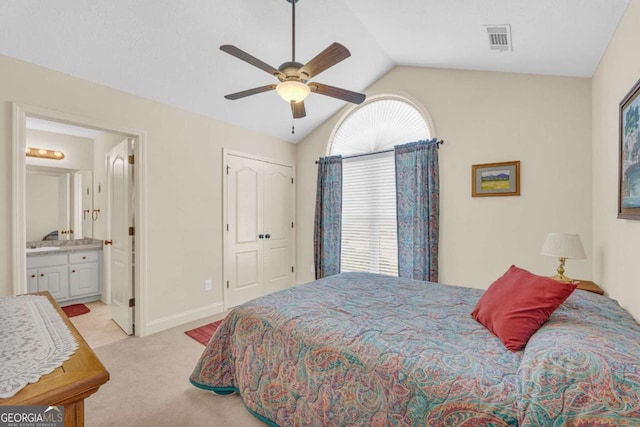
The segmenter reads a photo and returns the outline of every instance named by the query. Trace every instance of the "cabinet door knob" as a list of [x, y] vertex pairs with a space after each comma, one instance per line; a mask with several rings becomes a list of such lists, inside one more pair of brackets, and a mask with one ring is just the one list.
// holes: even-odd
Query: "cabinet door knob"
[[82, 258], [83, 260], [86, 259], [86, 256], [83, 256]]
[[264, 237], [264, 235], [263, 234], [259, 234], [258, 238], [259, 236], [259, 239], [263, 239]]
[[44, 274], [42, 273], [39, 275], [42, 277], [44, 277]]
[[113, 241], [111, 240], [104, 240], [104, 245], [112, 245], [113, 243]]
[[269, 234], [265, 234], [265, 238], [268, 239], [270, 239], [271, 235]]
[[33, 273], [31, 277], [34, 278], [37, 276], [34, 274]]
[[72, 270], [72, 273], [75, 273], [76, 271], [77, 270]]

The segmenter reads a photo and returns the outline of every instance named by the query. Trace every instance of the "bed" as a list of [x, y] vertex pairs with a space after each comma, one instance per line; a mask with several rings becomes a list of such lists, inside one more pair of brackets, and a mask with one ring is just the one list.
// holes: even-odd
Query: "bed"
[[574, 291], [529, 340], [523, 350], [512, 352], [494, 335], [470, 315], [484, 290], [363, 273], [343, 273], [271, 294], [234, 308], [220, 325], [199, 360], [189, 380], [194, 386], [221, 394], [239, 393], [248, 409], [264, 421], [277, 426], [317, 425], [326, 426], [353, 425], [395, 426], [416, 425], [443, 426], [543, 426], [564, 425], [609, 426], [640, 425], [640, 325], [612, 299], [584, 291]]

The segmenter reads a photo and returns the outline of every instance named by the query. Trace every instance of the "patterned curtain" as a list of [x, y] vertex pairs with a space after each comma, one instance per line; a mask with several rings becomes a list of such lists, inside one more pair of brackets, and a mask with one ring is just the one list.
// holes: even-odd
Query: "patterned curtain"
[[342, 199], [342, 155], [334, 156], [321, 158], [318, 163], [318, 171], [314, 231], [314, 251], [315, 273], [316, 279], [340, 273], [341, 233]]
[[395, 147], [398, 252], [398, 276], [434, 282], [438, 281], [438, 239], [439, 217], [439, 185], [438, 144], [436, 138], [428, 141], [420, 141]]

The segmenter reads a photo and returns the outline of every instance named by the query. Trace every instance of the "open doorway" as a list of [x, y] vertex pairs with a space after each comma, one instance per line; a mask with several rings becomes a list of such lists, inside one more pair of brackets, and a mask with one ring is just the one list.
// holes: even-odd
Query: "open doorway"
[[[82, 271], [67, 265], [70, 286], [59, 302], [61, 306], [76, 302], [92, 305], [102, 321], [90, 320], [92, 316], [72, 318], [73, 322], [83, 325], [79, 329], [105, 324], [104, 317], [110, 317], [114, 291], [122, 298], [122, 290], [115, 289], [111, 279], [114, 259], [111, 253], [112, 246], [102, 246], [113, 241], [121, 242], [122, 231], [116, 239], [110, 225], [113, 217], [113, 193], [121, 200], [125, 198], [128, 211], [125, 215], [128, 222], [124, 231], [127, 241], [123, 246], [128, 252], [119, 258], [127, 260], [125, 284], [120, 273], [117, 285], [125, 288], [129, 295], [126, 299], [126, 308], [130, 313], [121, 327], [127, 334], [144, 335], [143, 317], [144, 301], [141, 297], [144, 284], [144, 271], [140, 268], [144, 245], [141, 207], [144, 196], [144, 171], [142, 167], [145, 134], [140, 132], [105, 125], [85, 119], [31, 107], [14, 106], [14, 150], [13, 193], [14, 294], [34, 291], [26, 272], [29, 265], [30, 247], [49, 246], [62, 248], [70, 254], [72, 245], [79, 245], [79, 250], [99, 248], [100, 294], [73, 286], [74, 273]], [[39, 169], [46, 169], [46, 174], [55, 175], [56, 169], [70, 178], [69, 190], [55, 209], [43, 209], [41, 204], [34, 215], [34, 201], [40, 197], [30, 195], [31, 175]], [[109, 172], [109, 156], [113, 156], [113, 148], [122, 145], [127, 146], [123, 156], [127, 171], [126, 186], [122, 188], [122, 176], [114, 178]], [[26, 147], [62, 151], [66, 150], [66, 162], [58, 163], [25, 156]], [[58, 226], [40, 224], [40, 231], [31, 231], [45, 212], [57, 214]], [[43, 243], [41, 234], [46, 227], [53, 228], [46, 236], [54, 235], [55, 242]], [[118, 335], [112, 329], [108, 334], [95, 341], [99, 346]], [[83, 271], [87, 278], [89, 269]], [[99, 337], [102, 331], [95, 331]], [[133, 173], [134, 162], [137, 170]]]

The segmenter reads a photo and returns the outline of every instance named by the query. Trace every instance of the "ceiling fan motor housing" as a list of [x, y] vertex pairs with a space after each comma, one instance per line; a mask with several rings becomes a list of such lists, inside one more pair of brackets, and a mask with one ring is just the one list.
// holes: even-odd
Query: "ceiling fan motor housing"
[[304, 72], [298, 72], [303, 66], [303, 64], [294, 61], [290, 61], [282, 64], [278, 69], [285, 77], [284, 79], [281, 75], [276, 75], [280, 81], [290, 80], [294, 80], [298, 81], [305, 82], [309, 79], [309, 75]]

